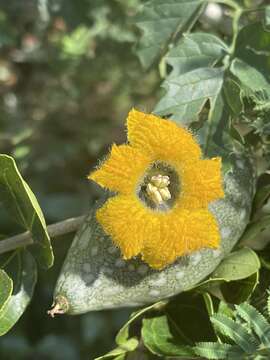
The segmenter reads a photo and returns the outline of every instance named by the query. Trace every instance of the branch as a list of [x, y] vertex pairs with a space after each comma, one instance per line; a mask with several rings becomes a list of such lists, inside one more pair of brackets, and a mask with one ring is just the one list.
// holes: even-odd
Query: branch
[[[47, 230], [50, 237], [53, 238], [59, 236], [76, 231], [84, 221], [86, 214], [78, 217], [74, 218], [67, 219], [63, 221], [47, 226]], [[23, 233], [0, 241], [0, 254], [16, 249], [16, 248], [33, 244], [32, 236], [30, 230]]]

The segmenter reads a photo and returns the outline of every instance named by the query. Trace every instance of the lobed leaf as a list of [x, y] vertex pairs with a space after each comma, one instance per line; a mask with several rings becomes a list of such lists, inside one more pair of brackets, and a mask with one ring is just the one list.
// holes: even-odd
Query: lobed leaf
[[227, 53], [228, 49], [227, 45], [221, 40], [213, 34], [196, 32], [198, 33], [184, 34], [182, 38], [176, 46], [169, 51], [165, 58], [166, 62], [172, 67], [172, 71], [169, 75], [169, 79], [199, 68], [210, 67], [217, 63], [219, 59], [220, 59]]
[[194, 21], [200, 13], [202, 1], [198, 0], [152, 0], [145, 3], [135, 19], [135, 23], [142, 31], [142, 36], [138, 43], [137, 52], [139, 58], [144, 68], [148, 68], [158, 58], [165, 52], [170, 41], [179, 33], [184, 31], [188, 25]]
[[244, 350], [247, 354], [252, 354], [258, 349], [258, 344], [254, 336], [248, 332], [244, 326], [236, 322], [230, 318], [224, 315], [218, 314], [214, 314], [210, 319], [213, 324], [220, 333], [228, 337]]
[[0, 198], [6, 208], [21, 226], [26, 230], [30, 231], [34, 242], [33, 246], [30, 246], [29, 249], [37, 259], [40, 265], [48, 269], [53, 263], [53, 254], [49, 236], [46, 227], [45, 219], [35, 196], [27, 184], [23, 179], [19, 171], [13, 158], [6, 155], [0, 155], [0, 166], [1, 170], [0, 177]]
[[227, 359], [234, 360], [232, 359], [238, 360], [242, 358], [243, 358], [244, 354], [243, 350], [237, 346], [216, 342], [201, 342], [196, 344], [196, 345], [193, 349], [197, 355], [201, 356], [207, 359]]
[[262, 344], [269, 348], [270, 348], [270, 325], [269, 323], [263, 315], [252, 306], [247, 303], [243, 303], [237, 306], [236, 304], [236, 312], [241, 318], [247, 322], [249, 326], [256, 334], [259, 338]]
[[167, 91], [166, 95], [160, 100], [154, 110], [155, 113], [162, 116], [166, 115], [170, 115], [171, 118], [177, 120], [186, 125], [196, 120], [199, 113], [208, 99], [210, 101], [210, 105], [213, 106], [222, 88], [224, 74], [223, 69], [217, 68], [200, 68], [184, 74], [164, 81], [163, 86]]

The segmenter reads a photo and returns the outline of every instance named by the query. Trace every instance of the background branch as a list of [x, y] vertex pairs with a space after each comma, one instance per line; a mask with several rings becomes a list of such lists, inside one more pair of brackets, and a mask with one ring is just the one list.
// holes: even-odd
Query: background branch
[[[47, 226], [47, 230], [50, 237], [53, 238], [59, 236], [76, 231], [80, 226], [83, 222], [86, 216], [87, 215], [83, 215], [75, 218], [70, 218], [60, 222], [53, 224]], [[16, 249], [16, 248], [28, 245], [33, 244], [32, 236], [30, 230], [23, 233], [0, 241], [0, 254]]]

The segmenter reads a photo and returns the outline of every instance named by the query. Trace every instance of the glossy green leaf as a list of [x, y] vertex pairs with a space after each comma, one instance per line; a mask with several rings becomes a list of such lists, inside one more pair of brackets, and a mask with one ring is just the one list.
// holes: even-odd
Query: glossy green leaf
[[34, 243], [29, 249], [37, 259], [42, 267], [49, 268], [53, 263], [53, 254], [48, 233], [46, 227], [45, 219], [35, 196], [27, 184], [23, 179], [19, 171], [13, 158], [6, 155], [0, 155], [0, 166], [1, 170], [0, 177], [0, 198], [6, 208], [20, 225], [26, 230], [31, 232]]
[[158, 103], [154, 111], [157, 115], [171, 115], [171, 118], [182, 124], [189, 124], [197, 119], [199, 113], [208, 99], [210, 101], [210, 105], [212, 106], [220, 92], [222, 87], [224, 73], [222, 69], [218, 68], [200, 68], [171, 79], [165, 80], [162, 86], [166, 89], [166, 94]]
[[165, 59], [168, 64], [172, 67], [172, 71], [169, 76], [170, 78], [181, 75], [190, 71], [200, 68], [211, 66], [213, 65], [223, 57], [226, 55], [228, 49], [226, 44], [221, 40], [217, 37], [211, 34], [207, 33], [201, 33], [197, 32], [199, 33], [184, 34], [182, 38], [177, 45], [167, 54]]
[[12, 279], [8, 276], [4, 270], [0, 269], [0, 314], [10, 297], [13, 289], [13, 284]]
[[18, 320], [24, 312], [32, 297], [37, 278], [37, 274], [36, 263], [30, 253], [25, 250], [18, 252], [18, 253], [7, 266], [7, 271], [13, 280], [13, 291], [11, 296], [7, 302], [3, 309], [0, 313], [0, 336], [1, 336], [8, 332]]
[[151, 0], [144, 4], [141, 10], [135, 19], [135, 23], [142, 30], [142, 36], [137, 47], [137, 53], [142, 64], [146, 68], [147, 68], [166, 51], [170, 40], [175, 39], [178, 34], [183, 32], [197, 17], [200, 12], [201, 4], [201, 0]]

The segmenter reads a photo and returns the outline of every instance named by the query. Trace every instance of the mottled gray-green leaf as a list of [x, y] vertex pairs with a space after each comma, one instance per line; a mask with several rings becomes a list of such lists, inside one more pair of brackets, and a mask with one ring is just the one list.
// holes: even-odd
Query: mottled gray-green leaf
[[14, 286], [13, 287], [13, 291], [11, 296], [0, 313], [0, 336], [1, 336], [8, 332], [18, 320], [24, 312], [32, 297], [37, 278], [37, 272], [35, 260], [33, 258], [30, 253], [24, 250], [17, 254], [9, 264], [7, 270], [10, 276], [12, 277]]
[[216, 250], [204, 249], [180, 258], [173, 264], [160, 271], [151, 269], [148, 265], [138, 258], [125, 261], [121, 256], [120, 251], [113, 244], [109, 236], [105, 235], [102, 228], [95, 219], [95, 209], [89, 216], [76, 236], [66, 258], [55, 289], [54, 297], [65, 297], [69, 305], [68, 313], [73, 314], [83, 313], [88, 311], [127, 306], [139, 306], [158, 301], [193, 288], [213, 271], [224, 257], [229, 253], [242, 234], [249, 220], [254, 187], [254, 175], [252, 167], [248, 159], [237, 155], [233, 160], [232, 169], [225, 174], [224, 181], [225, 198], [210, 204], [210, 210], [217, 219], [222, 237], [221, 246]]
[[135, 19], [135, 23], [142, 31], [142, 35], [137, 47], [137, 54], [143, 66], [147, 68], [166, 51], [168, 45], [170, 40], [174, 39], [177, 34], [184, 31], [189, 24], [200, 10], [202, 1], [198, 0], [151, 0], [144, 4], [141, 10]]
[[178, 76], [165, 80], [162, 86], [166, 89], [166, 94], [158, 103], [154, 110], [155, 113], [162, 116], [168, 115], [177, 122], [184, 124], [188, 124], [196, 120], [198, 115], [206, 101], [209, 100], [211, 104], [215, 101], [221, 90], [223, 83], [224, 70], [220, 68], [200, 68]]
[[12, 292], [13, 287], [13, 283], [11, 278], [8, 276], [4, 270], [0, 269], [0, 315], [2, 310], [3, 309], [10, 297]]
[[219, 60], [226, 55], [227, 51], [227, 46], [224, 42], [214, 35], [207, 33], [201, 33], [197, 32], [199, 33], [184, 34], [182, 38], [177, 45], [172, 49], [169, 52], [166, 56], [165, 59], [168, 64], [172, 66], [172, 71], [169, 76], [171, 78], [175, 77], [196, 69], [205, 67], [209, 67], [215, 64]]
[[0, 166], [1, 170], [0, 175], [0, 199], [6, 208], [20, 225], [26, 230], [30, 230], [34, 243], [29, 249], [37, 259], [42, 267], [49, 268], [53, 263], [53, 254], [48, 233], [47, 232], [45, 220], [42, 212], [35, 196], [27, 184], [23, 179], [19, 171], [13, 158], [6, 155], [0, 155]]

